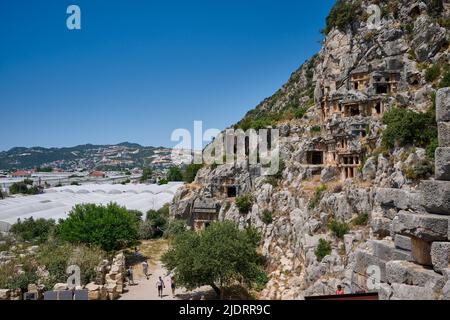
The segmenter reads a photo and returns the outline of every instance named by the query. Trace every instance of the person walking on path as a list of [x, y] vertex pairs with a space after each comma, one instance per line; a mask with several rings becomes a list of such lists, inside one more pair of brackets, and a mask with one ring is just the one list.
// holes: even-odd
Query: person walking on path
[[173, 277], [171, 277], [171, 284], [172, 296], [175, 297], [176, 283]]
[[336, 295], [344, 295], [345, 293], [341, 285], [339, 285], [337, 286]]
[[146, 260], [142, 262], [143, 272], [145, 276], [147, 279], [148, 280], [149, 280], [148, 269], [148, 263]]
[[161, 276], [160, 276], [156, 283], [158, 291], [158, 295], [162, 300], [163, 296], [163, 288], [165, 288], [165, 285], [163, 280]]
[[127, 273], [128, 281], [129, 285], [135, 285], [133, 277], [133, 271], [132, 266], [129, 266], [128, 270], [127, 268]]

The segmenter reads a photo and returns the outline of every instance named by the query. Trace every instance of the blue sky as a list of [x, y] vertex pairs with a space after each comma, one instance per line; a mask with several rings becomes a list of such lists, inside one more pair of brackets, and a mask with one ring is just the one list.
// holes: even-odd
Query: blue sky
[[[88, 143], [107, 144], [129, 141], [149, 146], [174, 146], [169, 137], [175, 128], [184, 128], [193, 131], [193, 120], [202, 120], [205, 128], [222, 129], [236, 122], [249, 110], [277, 90], [302, 63], [319, 50], [322, 37], [319, 32], [334, 1], [240, 0], [217, 1], [71, 0], [41, 0], [37, 1], [15, 0], [0, 0], [0, 151], [16, 146], [30, 146], [59, 147]], [[81, 7], [82, 30], [69, 31], [66, 26], [66, 9], [71, 3]]]

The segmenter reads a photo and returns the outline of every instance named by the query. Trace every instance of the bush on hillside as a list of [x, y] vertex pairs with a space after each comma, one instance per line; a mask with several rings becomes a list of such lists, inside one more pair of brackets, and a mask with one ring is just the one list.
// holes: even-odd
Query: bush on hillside
[[200, 164], [190, 164], [184, 169], [183, 176], [183, 181], [187, 183], [191, 183], [194, 181], [198, 171], [204, 166]]
[[344, 235], [348, 233], [350, 229], [349, 225], [345, 222], [341, 221], [332, 220], [328, 225], [329, 230], [338, 238], [342, 240], [344, 237]]
[[16, 223], [11, 226], [10, 232], [16, 236], [20, 240], [28, 242], [33, 242], [42, 243], [46, 241], [51, 233], [54, 231], [55, 226], [56, 222], [52, 219], [48, 220], [41, 218], [36, 220], [32, 217], [29, 218], [24, 220], [23, 221], [19, 219]]
[[246, 195], [238, 196], [235, 201], [235, 202], [238, 209], [240, 213], [247, 214], [251, 209], [253, 205], [253, 196], [250, 194], [244, 194]]
[[360, 0], [351, 2], [344, 0], [337, 0], [326, 19], [326, 23], [325, 34], [328, 34], [333, 28], [337, 28], [341, 31], [345, 31], [347, 27], [357, 21], [358, 17], [360, 17], [362, 13]]
[[318, 262], [321, 262], [325, 256], [329, 255], [332, 251], [331, 244], [330, 242], [323, 239], [319, 239], [319, 241], [314, 253], [315, 253], [316, 257]]
[[[437, 127], [434, 110], [431, 110], [425, 113], [420, 113], [407, 109], [399, 108], [395, 108], [384, 114], [382, 122], [388, 127], [383, 131], [382, 138], [382, 143], [385, 148], [392, 148], [398, 146], [403, 146], [412, 145], [420, 147], [427, 147], [431, 143], [437, 139]], [[434, 153], [434, 150], [431, 150], [427, 153]]]

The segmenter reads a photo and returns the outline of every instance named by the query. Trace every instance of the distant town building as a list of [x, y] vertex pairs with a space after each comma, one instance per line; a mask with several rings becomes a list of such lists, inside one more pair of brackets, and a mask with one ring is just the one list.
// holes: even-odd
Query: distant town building
[[91, 172], [89, 176], [95, 178], [105, 178], [106, 176], [104, 172], [98, 171], [95, 171]]
[[27, 178], [31, 177], [32, 173], [31, 171], [22, 170], [18, 170], [11, 174], [12, 177], [17, 178]]

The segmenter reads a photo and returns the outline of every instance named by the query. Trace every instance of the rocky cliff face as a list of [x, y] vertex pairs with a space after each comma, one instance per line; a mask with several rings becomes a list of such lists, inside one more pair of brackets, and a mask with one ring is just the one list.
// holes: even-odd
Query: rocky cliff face
[[[333, 294], [339, 283], [349, 292], [378, 290], [382, 299], [450, 299], [449, 267], [450, 161], [449, 127], [450, 91], [444, 88], [435, 96], [443, 74], [431, 78], [429, 70], [438, 65], [445, 71], [450, 62], [449, 37], [450, 4], [445, 1], [399, 1], [345, 1], [339, 5], [354, 3], [355, 17], [342, 23], [329, 18], [330, 29], [324, 40], [322, 50], [293, 74], [285, 86], [250, 112], [235, 126], [243, 129], [269, 127], [280, 129], [280, 143], [283, 172], [279, 177], [262, 177], [258, 166], [249, 165], [247, 161], [203, 168], [198, 173], [195, 182], [178, 191], [171, 208], [171, 216], [188, 220], [191, 226], [199, 228], [213, 220], [230, 219], [244, 227], [251, 224], [257, 226], [263, 234], [262, 248], [270, 280], [260, 297], [271, 299], [298, 299], [312, 295]], [[409, 144], [386, 148], [382, 143], [382, 135], [386, 127], [382, 120], [384, 114], [395, 108], [402, 108], [424, 113], [432, 109], [435, 100], [440, 146], [436, 152], [436, 180], [421, 171], [434, 164], [426, 149]], [[374, 3], [380, 5], [382, 16], [380, 29], [372, 29], [365, 20], [368, 6]], [[253, 199], [252, 210], [244, 214], [236, 207], [235, 196], [250, 194]], [[428, 180], [419, 184], [420, 178]]]

